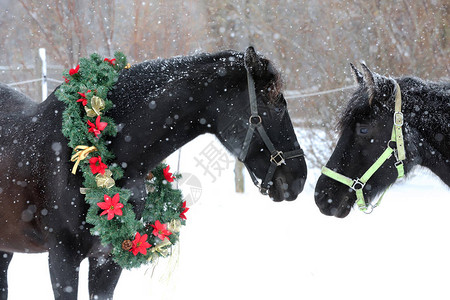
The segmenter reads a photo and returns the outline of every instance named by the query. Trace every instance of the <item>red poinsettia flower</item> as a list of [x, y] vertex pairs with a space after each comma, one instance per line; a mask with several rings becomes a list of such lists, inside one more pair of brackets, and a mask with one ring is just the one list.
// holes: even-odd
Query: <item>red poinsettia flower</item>
[[101, 158], [99, 155], [98, 157], [94, 157], [90, 158], [89, 162], [91, 171], [94, 174], [100, 173], [100, 174], [104, 175], [105, 171], [105, 170], [107, 167], [107, 165], [103, 163], [102, 164]]
[[69, 70], [69, 75], [72, 76], [78, 73], [79, 69], [79, 65], [76, 66], [76, 67]]
[[107, 219], [110, 220], [116, 215], [122, 216], [122, 212], [121, 208], [125, 207], [122, 203], [119, 203], [120, 198], [119, 193], [116, 193], [112, 198], [108, 195], [104, 194], [104, 202], [97, 203], [97, 204], [100, 208], [104, 210], [100, 215], [101, 216], [107, 214]]
[[90, 127], [88, 130], [88, 132], [93, 132], [96, 138], [97, 137], [98, 139], [98, 135], [105, 129], [108, 124], [107, 122], [101, 122], [101, 117], [99, 116], [97, 116], [95, 125], [91, 122], [88, 119], [87, 123]]
[[167, 167], [163, 169], [163, 173], [166, 180], [166, 181], [171, 182], [173, 182], [175, 177], [169, 172], [170, 166], [167, 166]]
[[142, 235], [142, 236], [137, 232], [135, 236], [135, 238], [132, 242], [132, 248], [128, 251], [131, 251], [135, 256], [139, 253], [146, 255], [147, 253], [147, 248], [150, 248], [152, 245], [147, 242], [147, 239], [148, 235], [146, 234]]
[[186, 201], [184, 201], [182, 205], [182, 207], [183, 211], [180, 214], [180, 218], [185, 220], [187, 219], [185, 215], [185, 213], [190, 209], [186, 207]]
[[[86, 106], [87, 105], [87, 101], [85, 93], [78, 92], [78, 94], [83, 98], [78, 99], [77, 102], [81, 102], [83, 106]], [[88, 90], [86, 93], [86, 94], [91, 92], [91, 90]]]
[[115, 65], [115, 61], [116, 59], [115, 58], [111, 59], [105, 58], [104, 61], [106, 61], [110, 63], [111, 65]]
[[92, 91], [91, 90], [87, 90], [86, 93], [77, 92], [81, 97], [86, 98], [86, 95], [84, 95], [88, 93]]
[[167, 225], [165, 224], [161, 224], [159, 220], [157, 220], [154, 225], [152, 223], [151, 225], [154, 229], [152, 233], [156, 236], [160, 238], [162, 240], [164, 240], [164, 238], [169, 238], [167, 237], [173, 233], [167, 230]]
[[87, 104], [87, 99], [83, 98], [81, 98], [77, 100], [77, 102], [81, 102], [83, 106], [86, 106]]

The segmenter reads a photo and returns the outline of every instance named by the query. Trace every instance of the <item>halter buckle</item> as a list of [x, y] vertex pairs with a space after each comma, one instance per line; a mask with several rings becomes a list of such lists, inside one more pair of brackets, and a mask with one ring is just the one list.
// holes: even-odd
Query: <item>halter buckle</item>
[[[360, 210], [365, 214], [371, 214], [374, 210], [376, 206], [372, 205], [374, 204], [368, 203], [370, 204], [366, 205], [366, 209], [364, 210]], [[370, 211], [369, 209], [370, 207]]]
[[351, 189], [355, 190], [353, 191], [359, 190], [364, 188], [365, 184], [366, 183], [361, 182], [359, 178], [358, 178], [354, 180], [352, 184]]
[[286, 164], [283, 156], [283, 152], [281, 151], [276, 151], [275, 153], [271, 154], [271, 156], [270, 161], [278, 166], [281, 166], [282, 164]]
[[387, 142], [387, 147], [388, 147], [394, 150], [397, 148], [397, 144], [396, 141], [390, 140]]
[[397, 167], [401, 165], [403, 165], [403, 161], [399, 160], [398, 161], [398, 157], [397, 160], [394, 164], [395, 167]]
[[397, 126], [403, 126], [403, 113], [401, 112], [395, 112], [394, 115], [394, 125]]
[[259, 190], [260, 188], [260, 193], [263, 195], [268, 195], [269, 193], [269, 189], [267, 188], [261, 187], [260, 185]]
[[398, 152], [397, 148], [395, 148], [394, 150], [393, 148], [393, 153], [395, 158], [397, 162], [399, 161]]
[[[254, 126], [261, 124], [262, 122], [262, 118], [258, 115], [251, 115], [249, 118], [249, 124], [252, 125], [256, 125]], [[255, 119], [255, 123], [254, 121]]]

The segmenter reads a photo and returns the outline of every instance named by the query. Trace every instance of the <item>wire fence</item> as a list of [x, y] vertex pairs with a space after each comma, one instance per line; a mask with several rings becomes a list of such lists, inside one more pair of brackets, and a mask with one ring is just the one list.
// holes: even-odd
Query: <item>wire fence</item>
[[[284, 98], [287, 100], [290, 100], [310, 97], [322, 95], [329, 94], [355, 88], [358, 86], [356, 85], [348, 85], [350, 86], [346, 86], [338, 88], [322, 91], [319, 91], [311, 93], [305, 93], [301, 91], [287, 91], [287, 96], [286, 94]], [[11, 86], [15, 86], [19, 85], [32, 83], [37, 82], [44, 80], [43, 78], [36, 78], [38, 79], [34, 79], [16, 82], [9, 83], [6, 85]], [[62, 80], [58, 80], [53, 78], [46, 78], [46, 80], [50, 82], [54, 82], [59, 84], [63, 82]]]
[[303, 98], [316, 96], [334, 93], [350, 89], [355, 88], [358, 86], [356, 85], [348, 85], [350, 86], [346, 86], [338, 88], [323, 91], [319, 91], [310, 93], [305, 93], [301, 91], [288, 91], [287, 95], [283, 97], [287, 100], [298, 99]]
[[[41, 78], [38, 78], [38, 79], [25, 80], [25, 81], [14, 82], [6, 84], [6, 85], [11, 86], [15, 86], [19, 85], [32, 83], [37, 82], [39, 82], [45, 79]], [[58, 83], [62, 83], [64, 81], [51, 78], [46, 78], [47, 81]]]
[[[47, 65], [46, 53], [45, 48], [40, 48], [39, 53], [42, 63], [42, 76], [39, 78], [20, 81], [8, 83], [7, 85], [12, 87], [15, 86], [28, 84], [38, 82], [42, 82], [42, 101], [46, 100], [48, 89], [47, 82], [51, 82], [60, 84], [64, 81], [48, 77], [47, 72], [47, 68], [56, 69], [61, 69], [62, 66]], [[284, 97], [287, 100], [292, 100], [323, 95], [339, 92], [350, 89], [356, 87], [356, 85], [349, 85], [343, 87], [322, 91], [310, 92], [293, 90], [295, 91], [286, 91]], [[11, 71], [17, 69], [10, 66], [0, 66], [0, 70], [4, 71], [8, 70]]]

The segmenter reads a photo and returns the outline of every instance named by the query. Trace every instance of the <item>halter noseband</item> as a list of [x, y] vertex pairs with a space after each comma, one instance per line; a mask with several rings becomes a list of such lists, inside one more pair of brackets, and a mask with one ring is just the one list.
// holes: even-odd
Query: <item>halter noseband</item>
[[[380, 156], [364, 174], [360, 178], [352, 179], [336, 172], [324, 166], [321, 171], [321, 173], [341, 183], [350, 187], [356, 194], [357, 199], [356, 203], [361, 211], [366, 212], [368, 208], [368, 203], [364, 200], [363, 189], [366, 183], [371, 177], [383, 164], [387, 160], [394, 154], [396, 159], [395, 165], [398, 174], [397, 178], [400, 178], [404, 176], [404, 170], [403, 161], [406, 157], [404, 145], [404, 141], [402, 132], [403, 120], [403, 115], [401, 111], [401, 92], [398, 84], [394, 79], [396, 92], [395, 97], [395, 107], [393, 127], [391, 137], [384, 152]], [[373, 207], [378, 206], [387, 189], [386, 189], [378, 201]]]
[[293, 151], [285, 152], [276, 150], [262, 125], [262, 118], [258, 113], [256, 93], [254, 80], [247, 69], [247, 76], [249, 95], [250, 108], [251, 114], [248, 121], [249, 125], [243, 145], [238, 158], [243, 163], [247, 155], [249, 148], [255, 129], [256, 129], [271, 155], [270, 160], [270, 165], [265, 177], [260, 184], [253, 171], [250, 170], [248, 166], [244, 163], [251, 177], [253, 182], [260, 190], [261, 194], [267, 195], [270, 187], [273, 183], [271, 180], [277, 167], [285, 164], [285, 160], [297, 157], [304, 156], [304, 152], [301, 148]]

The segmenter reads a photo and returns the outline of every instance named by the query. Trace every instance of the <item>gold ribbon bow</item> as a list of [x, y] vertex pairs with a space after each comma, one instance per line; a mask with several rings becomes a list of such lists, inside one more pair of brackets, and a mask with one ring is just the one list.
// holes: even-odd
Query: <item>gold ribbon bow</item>
[[80, 193], [84, 195], [88, 194], [87, 193], [90, 189], [91, 188], [80, 188]]
[[91, 105], [92, 109], [87, 107], [87, 106], [84, 107], [87, 115], [89, 117], [93, 117], [100, 116], [101, 114], [101, 109], [102, 111], [105, 107], [105, 101], [99, 97], [97, 96], [93, 96], [91, 99]]
[[86, 158], [91, 152], [97, 151], [97, 149], [95, 146], [91, 146], [79, 145], [75, 147], [74, 150], [76, 153], [72, 155], [71, 160], [73, 162], [75, 162], [75, 164], [72, 170], [72, 174], [75, 174], [78, 166], [80, 162]]
[[166, 257], [169, 253], [169, 247], [173, 244], [167, 239], [165, 239], [160, 243], [149, 249], [153, 253], [159, 252], [161, 256]]
[[113, 178], [112, 177], [112, 173], [109, 169], [105, 169], [105, 171], [104, 175], [100, 174], [97, 174], [95, 179], [98, 187], [108, 188], [108, 189], [114, 186], [115, 184], [115, 182]]
[[172, 219], [169, 223], [168, 225], [168, 229], [169, 231], [177, 233], [180, 232], [181, 226], [182, 225], [180, 220], [176, 219]]

